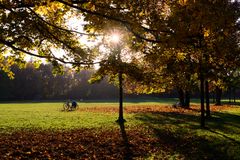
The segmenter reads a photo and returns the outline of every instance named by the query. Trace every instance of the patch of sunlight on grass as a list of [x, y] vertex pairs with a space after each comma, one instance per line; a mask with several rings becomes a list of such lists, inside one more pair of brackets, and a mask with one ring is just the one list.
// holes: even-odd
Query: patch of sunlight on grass
[[[104, 128], [118, 127], [115, 122], [118, 117], [118, 113], [105, 112], [107, 113], [101, 112], [94, 112], [82, 111], [76, 110], [78, 111], [65, 112], [61, 111], [63, 103], [8, 103], [6, 104], [0, 104], [0, 126], [1, 132], [14, 130], [25, 129], [44, 129], [42, 130], [51, 129], [63, 129], [86, 128], [91, 128], [106, 127]], [[89, 107], [119, 107], [114, 103], [80, 103], [79, 108]], [[124, 114], [125, 118], [128, 122], [128, 126], [134, 126], [139, 123], [133, 118], [133, 114]]]
[[93, 113], [73, 111], [74, 112], [61, 112], [59, 108], [63, 105], [60, 103], [28, 103], [26, 104], [0, 104], [0, 128], [5, 130], [20, 129], [30, 129], [34, 128], [43, 129], [58, 129], [81, 128], [90, 128], [99, 127], [103, 125], [109, 126], [113, 126], [113, 123], [116, 118], [116, 114]]

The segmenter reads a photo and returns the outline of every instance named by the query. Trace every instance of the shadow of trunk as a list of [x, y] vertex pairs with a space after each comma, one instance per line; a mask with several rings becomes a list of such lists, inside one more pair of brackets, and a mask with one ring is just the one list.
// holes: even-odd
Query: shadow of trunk
[[221, 133], [210, 129], [208, 128], [207, 130], [211, 132], [219, 135], [237, 144], [240, 145], [240, 141], [236, 140]]
[[130, 148], [130, 146], [127, 134], [126, 132], [124, 123], [119, 123], [120, 129], [124, 144], [125, 150], [125, 152], [124, 159], [131, 160], [133, 156], [132, 151]]

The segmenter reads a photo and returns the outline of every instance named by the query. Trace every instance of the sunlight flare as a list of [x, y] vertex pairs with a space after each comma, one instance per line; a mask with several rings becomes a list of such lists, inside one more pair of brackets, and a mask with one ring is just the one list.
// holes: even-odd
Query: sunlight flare
[[120, 41], [120, 34], [116, 32], [116, 33], [111, 34], [110, 37], [110, 41], [115, 44], [119, 43]]

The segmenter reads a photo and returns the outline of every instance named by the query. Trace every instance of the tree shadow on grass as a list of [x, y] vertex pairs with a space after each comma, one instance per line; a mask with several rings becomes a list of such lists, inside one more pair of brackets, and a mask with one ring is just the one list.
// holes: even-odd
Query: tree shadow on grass
[[132, 159], [133, 155], [132, 150], [131, 151], [130, 146], [127, 134], [125, 128], [124, 122], [122, 123], [118, 123], [120, 127], [120, 130], [124, 145], [125, 149], [125, 152], [124, 159], [128, 159], [128, 160]]
[[200, 121], [200, 117], [195, 115], [182, 114], [177, 112], [150, 112], [146, 114], [137, 114], [135, 118], [143, 122], [144, 124], [149, 125], [169, 125], [167, 124], [174, 125], [180, 125], [182, 124], [187, 125], [191, 128], [196, 128], [196, 129], [200, 128], [199, 125]]
[[[169, 113], [163, 112], [156, 112], [158, 113], [138, 114], [136, 117], [137, 119], [142, 121], [145, 125], [151, 129], [158, 140], [159, 144], [163, 146], [167, 146], [170, 155], [179, 155], [180, 159], [182, 157], [185, 159], [218, 159], [222, 160], [235, 159], [240, 159], [240, 145], [239, 141], [236, 137], [232, 137], [232, 133], [236, 134], [239, 130], [240, 126], [240, 117], [232, 114], [226, 113], [215, 112], [212, 119], [208, 120], [206, 124], [208, 129], [201, 129], [199, 124], [200, 120], [198, 115], [193, 115], [177, 113], [173, 112]], [[235, 127], [232, 132], [228, 130], [233, 126]]]
[[240, 107], [240, 102], [233, 102], [225, 101], [220, 102], [223, 104], [221, 105], [231, 105]]
[[222, 137], [231, 141], [239, 145], [240, 147], [240, 141], [230, 137], [220, 132], [210, 129], [207, 130], [215, 134], [218, 134], [219, 136], [223, 136]]

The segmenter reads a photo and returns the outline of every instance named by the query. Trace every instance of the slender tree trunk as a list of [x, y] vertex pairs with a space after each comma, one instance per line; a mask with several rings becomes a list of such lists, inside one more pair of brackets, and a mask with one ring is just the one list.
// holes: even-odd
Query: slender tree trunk
[[214, 105], [221, 105], [221, 99], [222, 93], [222, 89], [217, 86], [216, 89], [216, 104]]
[[184, 107], [189, 108], [190, 108], [190, 93], [191, 92], [187, 91], [185, 93], [185, 100]]
[[236, 88], [234, 86], [233, 90], [233, 94], [234, 104], [236, 104]]
[[184, 106], [184, 93], [183, 89], [179, 88], [177, 90], [178, 92], [180, 104], [182, 106]]
[[[189, 108], [190, 108], [190, 93], [189, 89], [186, 89], [185, 92], [185, 100], [184, 107]], [[191, 83], [191, 75], [189, 72], [186, 76], [187, 83], [190, 85]], [[190, 56], [188, 57], [189, 59], [190, 62]]]
[[216, 103], [216, 98], [214, 93], [211, 94], [212, 99], [212, 103]]
[[206, 117], [209, 117], [207, 118], [211, 117], [210, 112], [210, 108], [209, 93], [209, 84], [207, 78], [205, 81], [205, 92], [206, 106]]
[[204, 77], [202, 72], [201, 70], [200, 77], [200, 93], [201, 107], [201, 127], [203, 127], [204, 129], [205, 125], [205, 114], [204, 99]]
[[228, 91], [229, 95], [229, 103], [233, 102], [232, 101], [232, 93], [231, 95], [232, 91], [232, 87], [229, 87]]
[[[117, 121], [120, 125], [120, 123], [124, 123], [125, 121], [125, 119], [123, 117], [123, 84], [122, 86], [123, 80], [123, 75], [121, 65], [120, 66], [118, 75], [119, 85], [119, 117]], [[120, 46], [118, 46], [117, 51], [117, 58], [120, 64], [121, 64], [122, 61], [121, 56], [121, 51]]]
[[124, 118], [123, 117], [123, 88], [122, 83], [123, 77], [122, 76], [122, 72], [119, 72], [118, 76], [119, 80], [119, 117], [117, 121], [117, 122], [121, 123], [125, 122]]
[[[201, 109], [201, 117], [200, 126], [203, 128], [205, 128], [205, 113], [204, 98], [204, 85], [205, 75], [204, 75], [206, 67], [205, 69], [204, 66], [204, 62], [203, 64], [204, 59], [202, 58], [206, 58], [205, 56], [207, 55], [203, 53], [201, 53], [200, 63], [198, 64], [200, 64], [199, 69], [200, 73], [199, 71], [200, 75], [199, 77], [200, 79], [200, 93]], [[197, 47], [202, 48], [203, 46], [202, 47], [203, 38], [205, 37], [201, 36], [199, 40], [199, 46]], [[203, 28], [200, 29], [203, 30]]]

